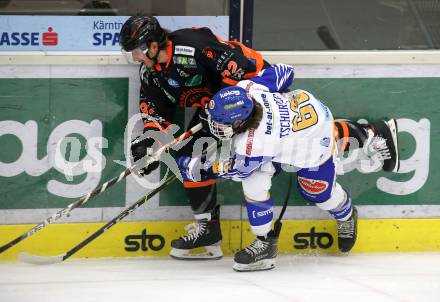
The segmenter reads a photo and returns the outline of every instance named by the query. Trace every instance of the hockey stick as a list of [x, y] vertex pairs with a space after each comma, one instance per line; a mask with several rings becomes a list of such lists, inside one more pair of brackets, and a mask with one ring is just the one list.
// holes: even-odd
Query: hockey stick
[[282, 222], [281, 221], [287, 207], [288, 201], [290, 197], [291, 190], [293, 179], [293, 173], [289, 173], [288, 189], [286, 195], [283, 205], [282, 209], [277, 220], [275, 221], [274, 226], [274, 233], [278, 238], [281, 231], [282, 226]]
[[[0, 247], [0, 253], [1, 253], [8, 249], [37, 232], [45, 227], [49, 224], [68, 214], [73, 210], [78, 207], [86, 203], [89, 199], [98, 195], [103, 192], [109, 187], [119, 182], [133, 172], [128, 167], [125, 171], [121, 172], [119, 176], [113, 178], [102, 185], [76, 201], [72, 203], [65, 208], [57, 212], [53, 215], [23, 234], [8, 243]], [[202, 125], [203, 124], [199, 123], [192, 128], [173, 140], [173, 141], [163, 146], [156, 152], [151, 156], [146, 159], [145, 166], [146, 166], [153, 162], [158, 160], [163, 152], [178, 143], [186, 139], [191, 136], [195, 133], [202, 129]]]
[[19, 254], [18, 258], [22, 261], [27, 263], [36, 264], [52, 264], [62, 262], [70, 257], [91, 242], [123, 219], [135, 210], [146, 202], [156, 194], [176, 179], [176, 177], [174, 174], [169, 177], [160, 185], [151, 191], [145, 196], [141, 198], [110, 221], [87, 238], [71, 249], [65, 253], [55, 256], [38, 256], [23, 252]]

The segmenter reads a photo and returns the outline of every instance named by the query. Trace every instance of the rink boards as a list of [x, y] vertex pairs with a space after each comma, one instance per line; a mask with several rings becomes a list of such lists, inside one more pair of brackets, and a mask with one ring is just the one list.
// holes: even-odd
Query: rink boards
[[[7, 243], [124, 170], [122, 163], [125, 159], [124, 138], [127, 123], [138, 110], [138, 68], [121, 63], [121, 55], [50, 55], [40, 54], [0, 56], [0, 91], [2, 109], [0, 115], [0, 245]], [[335, 117], [372, 120], [393, 117], [397, 119], [401, 149], [401, 170], [397, 173], [386, 173], [344, 160], [344, 171], [338, 171], [338, 182], [350, 191], [354, 205], [358, 207], [361, 219], [359, 223], [359, 240], [353, 252], [439, 251], [440, 192], [438, 188], [439, 178], [440, 144], [438, 138], [440, 131], [440, 67], [438, 58], [429, 62], [425, 54], [415, 64], [400, 62], [369, 64], [367, 54], [362, 62], [318, 63], [321, 65], [301, 65], [292, 61], [296, 68], [294, 87], [309, 90], [330, 107]], [[182, 185], [176, 181], [153, 198], [142, 208], [134, 212], [78, 253], [74, 257], [167, 256], [170, 248], [170, 241], [180, 236], [192, 217]], [[12, 260], [21, 251], [43, 255], [57, 255], [72, 248], [149, 191], [130, 176], [78, 209], [0, 255], [0, 260]], [[280, 253], [336, 253], [336, 223], [327, 214], [302, 199], [293, 185], [280, 242]], [[218, 203], [222, 205], [223, 251], [230, 255], [252, 240], [245, 212], [240, 207], [242, 196], [240, 184], [229, 181], [218, 181]], [[289, 179], [287, 173], [281, 173], [274, 181], [271, 193], [275, 201], [275, 212], [279, 212], [286, 195]], [[157, 182], [160, 176], [158, 172], [149, 178]], [[57, 158], [58, 150], [65, 153], [65, 157]], [[85, 147], [86, 142], [92, 148], [90, 153]], [[270, 62], [284, 62], [276, 57]], [[380, 52], [380, 57], [393, 54]], [[419, 59], [419, 54], [412, 54], [412, 58]], [[78, 154], [71, 151], [80, 146]], [[313, 61], [322, 56], [315, 54]]]
[[[190, 221], [170, 221], [166, 222], [120, 222], [72, 256], [72, 258], [125, 257], [153, 256], [168, 256], [170, 249], [170, 241], [182, 235], [184, 226]], [[440, 219], [359, 219], [358, 241], [351, 253], [400, 252], [440, 251]], [[331, 220], [289, 220], [283, 222], [283, 226], [279, 241], [279, 252], [293, 254], [337, 254], [337, 231], [335, 222]], [[0, 260], [15, 260], [20, 252], [24, 252], [44, 256], [55, 256], [66, 252], [74, 247], [104, 225], [100, 223], [78, 223], [76, 224], [54, 224], [49, 226], [13, 247], [0, 255]], [[225, 255], [231, 255], [254, 240], [248, 224], [235, 220], [222, 220], [221, 225], [223, 238], [222, 243], [222, 249]], [[35, 225], [1, 225], [0, 230], [0, 245], [7, 243], [28, 230]]]
[[[39, 223], [58, 209], [63, 208], [124, 170], [125, 153], [124, 138], [127, 123], [138, 111], [138, 96], [139, 82], [136, 66], [108, 65], [101, 65], [38, 65], [29, 67], [25, 65], [5, 65], [0, 68], [0, 92], [2, 108], [0, 112], [0, 172], [0, 224]], [[440, 106], [437, 100], [440, 96], [440, 65], [350, 65], [318, 66], [298, 65], [296, 69], [296, 78], [293, 87], [307, 89], [329, 106], [335, 117], [372, 120], [396, 117], [399, 130], [401, 165], [400, 173], [385, 173], [374, 169], [374, 165], [358, 165], [348, 159], [342, 161], [337, 180], [350, 192], [355, 205], [370, 207], [364, 214], [366, 218], [425, 218], [440, 217], [440, 192], [438, 188], [440, 145], [437, 137], [440, 132]], [[64, 222], [99, 222], [106, 221], [149, 191], [129, 177], [75, 211], [75, 218]], [[182, 185], [176, 182], [159, 193], [149, 204], [149, 210], [127, 217], [128, 221], [190, 220], [191, 215]], [[219, 182], [218, 200], [223, 206], [238, 207], [242, 200], [240, 184], [227, 181]], [[326, 218], [297, 208], [311, 206], [294, 189], [288, 205], [296, 209], [286, 212], [287, 219], [324, 219]], [[271, 192], [277, 207], [283, 202], [288, 181], [287, 173], [282, 173], [274, 182]], [[223, 213], [225, 219], [239, 219], [235, 209]], [[157, 173], [149, 181], [159, 181]], [[94, 148], [85, 148], [86, 143]]]

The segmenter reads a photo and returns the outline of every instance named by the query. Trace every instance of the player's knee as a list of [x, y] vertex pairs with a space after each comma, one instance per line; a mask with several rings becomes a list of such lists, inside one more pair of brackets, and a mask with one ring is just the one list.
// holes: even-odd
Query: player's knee
[[254, 172], [251, 176], [243, 180], [242, 183], [243, 192], [247, 200], [257, 202], [261, 202], [267, 200], [269, 197], [269, 191], [271, 187], [271, 180], [272, 174], [268, 173]]
[[327, 211], [331, 211], [337, 208], [346, 201], [346, 194], [342, 187], [337, 183], [336, 183], [333, 189], [332, 191], [331, 189], [329, 196], [327, 197], [329, 198], [324, 201], [316, 203], [317, 206], [321, 209]]
[[253, 233], [258, 236], [264, 236], [268, 234], [271, 229], [272, 222], [273, 218], [273, 202], [272, 197], [266, 200], [261, 202], [255, 202], [246, 201], [246, 206], [248, 217], [251, 227]]
[[[346, 193], [342, 187], [337, 183], [336, 183], [334, 187], [330, 187], [326, 189], [322, 189], [320, 193], [315, 194], [311, 194], [309, 190], [305, 190], [300, 187], [300, 192], [303, 198], [309, 201], [314, 203], [321, 209], [326, 211], [330, 211], [334, 209], [343, 204], [346, 199]], [[318, 181], [312, 184], [316, 187], [322, 186], [322, 184], [318, 184]], [[316, 189], [315, 192], [319, 190]]]
[[254, 202], [263, 202], [267, 200], [269, 195], [269, 191], [265, 190], [253, 190], [255, 191], [248, 190], [244, 190], [244, 195], [247, 201]]

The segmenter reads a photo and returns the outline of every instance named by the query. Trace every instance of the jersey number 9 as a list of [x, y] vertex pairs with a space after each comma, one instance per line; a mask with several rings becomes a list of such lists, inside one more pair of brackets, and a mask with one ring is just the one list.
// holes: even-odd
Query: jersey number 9
[[304, 93], [298, 93], [294, 98], [290, 100], [290, 107], [292, 111], [296, 113], [293, 119], [292, 123], [293, 125], [291, 130], [295, 132], [303, 130], [310, 127], [314, 125], [318, 122], [318, 116], [312, 104], [309, 103], [309, 96]]

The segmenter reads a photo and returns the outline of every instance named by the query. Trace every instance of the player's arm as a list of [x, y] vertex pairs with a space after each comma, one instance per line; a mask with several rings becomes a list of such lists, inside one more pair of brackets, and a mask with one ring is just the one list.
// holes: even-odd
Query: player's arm
[[172, 119], [175, 110], [174, 106], [171, 106], [164, 100], [165, 96], [161, 93], [159, 89], [155, 87], [141, 87], [140, 98], [139, 103], [139, 107], [143, 122], [144, 126], [144, 132], [148, 130], [158, 130], [162, 131], [168, 128], [171, 124], [170, 120]]
[[228, 159], [221, 160], [217, 160], [213, 162], [208, 162], [202, 163], [199, 157], [180, 157], [178, 164], [184, 179], [190, 181], [205, 181], [210, 179], [223, 178], [231, 179], [237, 181], [239, 181], [248, 177], [266, 163], [271, 161], [273, 157], [263, 156], [252, 157], [238, 154], [235, 154], [234, 156]]
[[264, 61], [262, 55], [258, 52], [238, 42], [224, 41], [220, 38], [212, 33], [209, 29], [202, 29], [206, 31], [204, 45], [199, 56], [199, 60], [203, 62], [211, 71], [220, 75], [222, 80], [222, 87], [233, 86], [239, 81], [257, 76], [260, 71], [268, 65], [268, 63]]
[[[147, 155], [153, 153], [154, 149], [156, 149], [165, 141], [167, 137], [166, 133], [171, 125], [170, 121], [174, 113], [175, 108], [169, 105], [169, 103], [157, 87], [154, 87], [142, 85], [140, 95], [139, 107], [143, 123], [143, 134], [137, 137], [132, 141], [131, 150], [134, 162], [136, 163]], [[144, 168], [140, 167], [140, 175], [147, 175], [153, 171], [159, 166], [159, 162], [155, 162]]]
[[283, 92], [287, 91], [292, 84], [294, 80], [294, 67], [289, 65], [283, 64], [275, 64], [261, 71], [257, 76], [250, 79], [251, 82], [258, 84], [267, 88], [271, 93], [278, 92]]
[[230, 179], [237, 180], [243, 179], [248, 177], [255, 171], [259, 168], [266, 163], [271, 161], [273, 157], [263, 156], [258, 156], [254, 157], [237, 154], [228, 161], [226, 163], [218, 161], [212, 166], [212, 170], [213, 174], [217, 177], [226, 178]]

